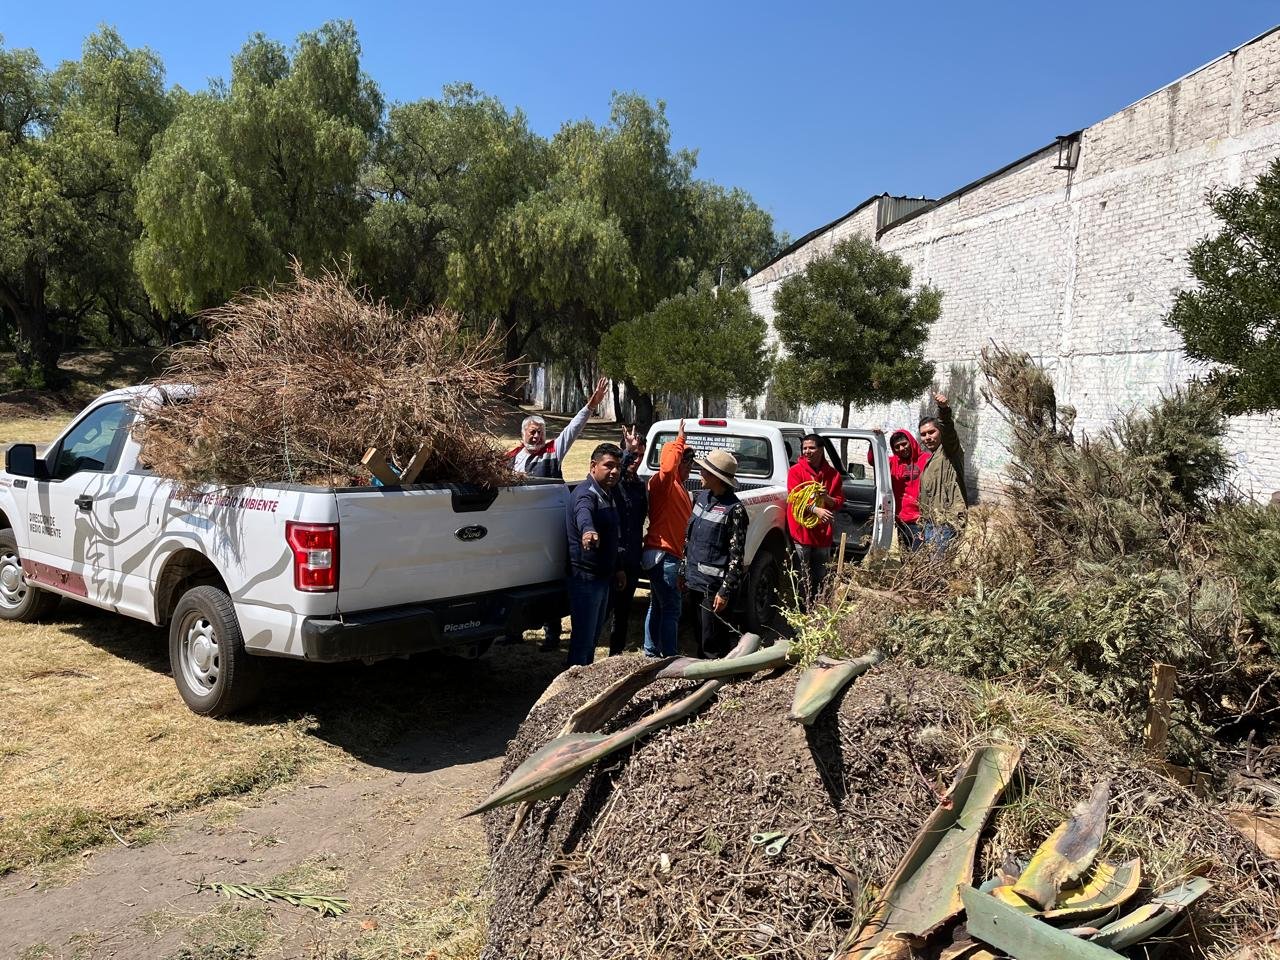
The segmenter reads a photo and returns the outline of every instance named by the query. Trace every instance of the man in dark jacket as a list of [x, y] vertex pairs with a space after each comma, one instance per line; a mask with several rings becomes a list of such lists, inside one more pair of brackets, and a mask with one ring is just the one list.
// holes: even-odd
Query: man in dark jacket
[[621, 469], [621, 451], [615, 444], [605, 443], [596, 447], [592, 454], [589, 475], [573, 491], [566, 517], [566, 532], [570, 566], [568, 581], [571, 623], [568, 665], [584, 665], [593, 662], [597, 636], [605, 618], [611, 587], [625, 582], [621, 533], [622, 515], [616, 491]]
[[638, 476], [638, 469], [644, 458], [645, 440], [633, 427], [623, 433], [624, 450], [617, 496], [622, 512], [622, 532], [625, 584], [611, 592], [610, 607], [612, 615], [612, 627], [609, 646], [611, 655], [621, 654], [625, 649], [634, 599], [641, 567], [644, 530], [648, 504], [646, 481]]
[[944, 394], [939, 393], [935, 395], [938, 413], [936, 417], [924, 417], [920, 423], [920, 437], [931, 455], [921, 474], [919, 490], [919, 515], [921, 539], [924, 545], [943, 551], [955, 537], [964, 521], [968, 507], [966, 490], [964, 453], [955, 429], [953, 413]]
[[696, 458], [694, 464], [700, 470], [703, 488], [694, 504], [687, 530], [683, 564], [683, 579], [698, 613], [699, 635], [698, 656], [724, 656], [732, 646], [727, 617], [742, 584], [744, 573], [744, 555], [748, 521], [746, 509], [735, 495], [737, 460], [730, 452], [714, 449], [703, 458]]

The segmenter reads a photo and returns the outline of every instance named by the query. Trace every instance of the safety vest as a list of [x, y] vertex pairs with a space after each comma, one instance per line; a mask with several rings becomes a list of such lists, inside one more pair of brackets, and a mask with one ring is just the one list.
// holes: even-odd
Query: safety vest
[[723, 498], [717, 498], [706, 490], [695, 502], [687, 531], [685, 559], [686, 563], [686, 580], [691, 588], [698, 590], [715, 585], [724, 578], [728, 564], [731, 533], [729, 520], [732, 510], [740, 502], [733, 492], [726, 493]]

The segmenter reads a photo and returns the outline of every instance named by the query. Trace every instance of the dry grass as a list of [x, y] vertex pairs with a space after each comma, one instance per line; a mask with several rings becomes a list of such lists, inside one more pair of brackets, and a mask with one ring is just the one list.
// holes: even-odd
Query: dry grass
[[218, 797], [246, 792], [285, 780], [335, 751], [308, 735], [305, 720], [269, 724], [226, 722], [196, 716], [185, 707], [165, 669], [164, 632], [108, 613], [67, 604], [56, 622], [39, 625], [0, 623], [0, 694], [5, 704], [0, 721], [0, 872], [48, 860], [111, 840], [113, 828], [124, 837], [164, 815]]
[[[209, 720], [192, 714], [178, 697], [168, 670], [164, 630], [67, 601], [51, 623], [31, 625], [0, 622], [0, 854], [0, 874], [27, 864], [47, 863], [99, 844], [116, 842], [110, 830], [129, 840], [145, 840], [167, 815], [214, 799], [252, 793], [344, 755], [339, 744], [383, 742], [421, 713], [405, 702], [406, 692], [381, 690], [382, 680], [366, 680], [358, 668], [337, 678], [308, 671], [300, 680], [305, 690], [273, 717], [250, 717], [246, 722]], [[51, 401], [45, 406], [0, 398], [0, 438], [44, 443], [56, 436], [88, 397], [74, 397], [74, 406]], [[603, 439], [616, 439], [614, 426], [593, 422], [569, 454], [565, 472], [572, 481], [585, 475], [591, 448]], [[83, 375], [100, 377], [101, 390], [133, 381], [133, 368], [94, 354]], [[477, 915], [478, 907], [469, 901], [446, 907], [450, 925], [466, 926], [459, 917]], [[510, 410], [501, 430], [514, 443], [525, 410]], [[438, 922], [424, 904], [407, 903], [402, 909], [424, 925]], [[324, 705], [323, 736], [316, 736], [311, 709]], [[553, 435], [568, 417], [546, 415]], [[643, 617], [635, 616], [632, 634], [639, 635]]]

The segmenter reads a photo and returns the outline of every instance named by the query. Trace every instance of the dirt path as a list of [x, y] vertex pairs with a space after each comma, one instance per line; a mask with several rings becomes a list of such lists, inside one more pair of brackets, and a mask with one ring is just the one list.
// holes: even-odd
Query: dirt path
[[[344, 770], [323, 780], [272, 790], [243, 806], [222, 804], [176, 820], [159, 839], [146, 845], [105, 847], [89, 853], [70, 882], [50, 882], [26, 870], [0, 879], [0, 958], [181, 958], [185, 960], [243, 960], [272, 957], [356, 958], [390, 956], [435, 956], [426, 940], [469, 935], [441, 920], [441, 912], [465, 913], [484, 868], [485, 854], [480, 821], [459, 819], [493, 785], [507, 741], [555, 669], [549, 665], [530, 674], [518, 694], [499, 698], [478, 689], [473, 711], [443, 728], [439, 721], [411, 732], [378, 758], [351, 759]], [[291, 887], [347, 897], [353, 904], [350, 915], [325, 919], [303, 908], [238, 900], [230, 902], [190, 884], [201, 879], [253, 884], [286, 883]]]

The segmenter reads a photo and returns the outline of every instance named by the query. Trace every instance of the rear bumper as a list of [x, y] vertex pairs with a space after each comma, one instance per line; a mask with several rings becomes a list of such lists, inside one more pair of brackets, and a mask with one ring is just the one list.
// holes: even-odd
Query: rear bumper
[[301, 631], [305, 659], [325, 662], [397, 656], [476, 644], [502, 635], [513, 636], [528, 628], [562, 616], [567, 608], [565, 587], [561, 580], [517, 589], [474, 595], [430, 603], [399, 606], [326, 617], [305, 617]]

